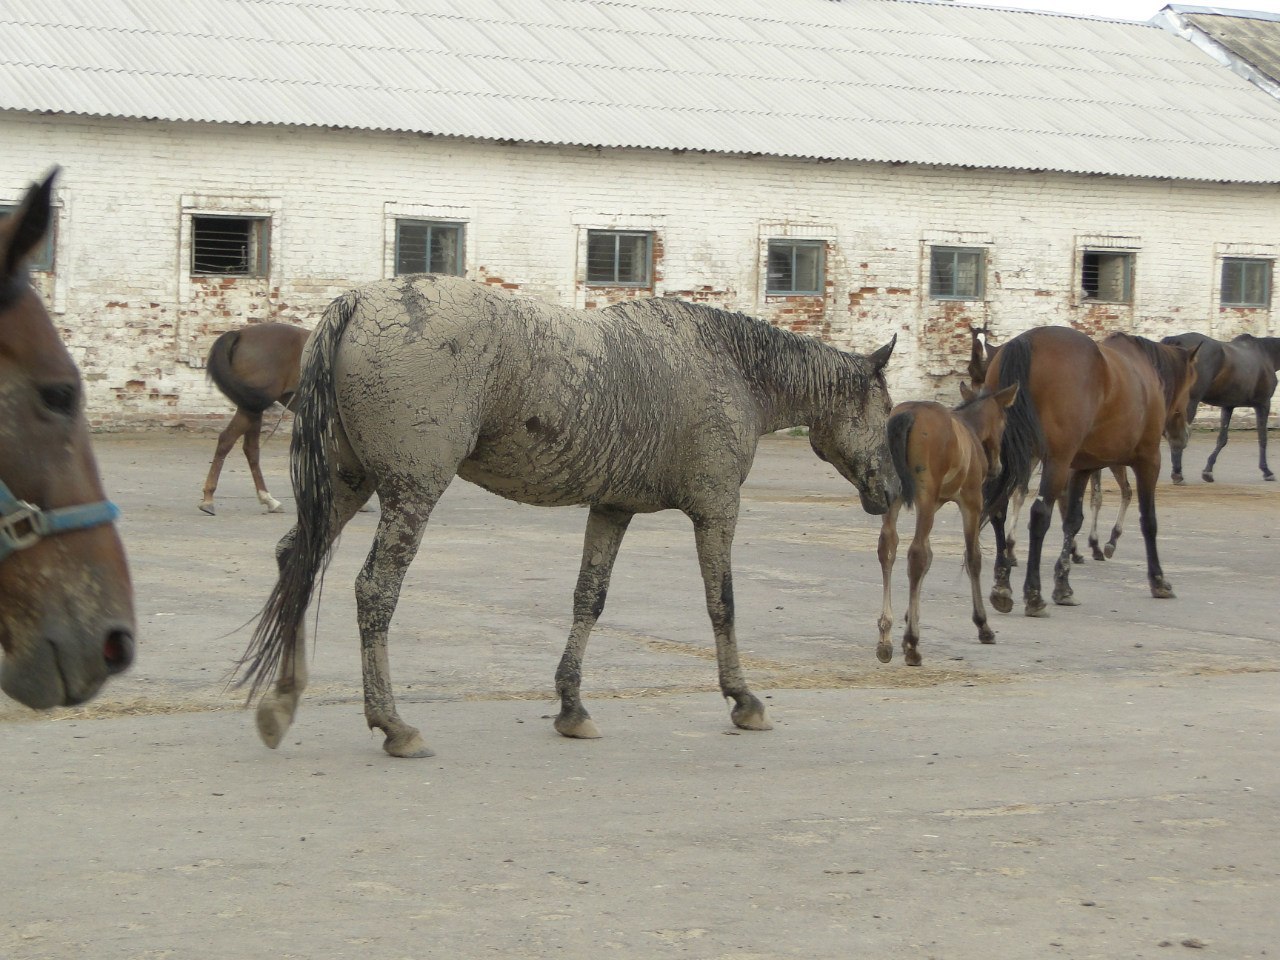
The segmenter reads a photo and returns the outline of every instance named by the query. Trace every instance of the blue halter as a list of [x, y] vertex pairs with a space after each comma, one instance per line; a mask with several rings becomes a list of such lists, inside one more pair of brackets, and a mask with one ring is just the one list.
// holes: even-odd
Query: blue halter
[[0, 562], [18, 551], [32, 546], [44, 537], [113, 522], [119, 517], [120, 511], [114, 503], [105, 500], [94, 503], [44, 510], [14, 496], [7, 486], [0, 480]]

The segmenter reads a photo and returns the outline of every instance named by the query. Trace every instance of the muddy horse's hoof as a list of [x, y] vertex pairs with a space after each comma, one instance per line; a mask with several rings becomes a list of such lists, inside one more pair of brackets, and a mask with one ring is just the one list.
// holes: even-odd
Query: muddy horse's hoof
[[1039, 595], [1026, 598], [1024, 602], [1024, 614], [1029, 617], [1043, 618], [1049, 616], [1047, 606], [1044, 601]]
[[1063, 606], [1075, 606], [1079, 605], [1079, 601], [1074, 597], [1073, 591], [1069, 589], [1065, 591], [1059, 591], [1055, 590], [1052, 597], [1055, 604]]
[[597, 739], [601, 737], [601, 733], [585, 709], [580, 709], [558, 715], [553, 724], [555, 731], [565, 737], [577, 739]]
[[979, 641], [983, 644], [995, 644], [996, 640], [994, 632], [988, 625], [984, 624], [979, 629]]
[[1276, 477], [1274, 473], [1268, 471], [1264, 473], [1263, 477], [1264, 481], [1275, 481]]
[[887, 663], [891, 662], [893, 654], [893, 647], [891, 642], [881, 641], [877, 645], [876, 652], [877, 659], [882, 663]]
[[731, 719], [734, 725], [742, 729], [762, 731], [773, 730], [773, 725], [767, 715], [764, 705], [753, 694], [747, 693], [735, 699], [735, 705], [731, 711]]
[[1159, 599], [1167, 599], [1176, 598], [1170, 583], [1166, 580], [1160, 579], [1151, 581], [1151, 593], [1154, 598]]
[[383, 746], [384, 751], [391, 756], [399, 758], [428, 758], [436, 755], [425, 743], [420, 734], [416, 729], [410, 727], [386, 735]]
[[904, 661], [908, 666], [917, 667], [922, 665], [922, 658], [917, 648], [904, 646]]
[[1116, 543], [1108, 543], [1104, 549], [1104, 558], [1097, 558], [1100, 559], [1110, 559], [1114, 556], [1116, 549]]
[[993, 608], [1002, 613], [1010, 613], [1013, 608], [1013, 602], [1011, 590], [1006, 587], [1004, 588], [993, 588], [989, 598]]

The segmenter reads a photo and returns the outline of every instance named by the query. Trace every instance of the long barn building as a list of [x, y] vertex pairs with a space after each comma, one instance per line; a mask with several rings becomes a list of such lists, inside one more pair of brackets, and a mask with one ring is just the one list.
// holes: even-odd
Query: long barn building
[[108, 0], [62, 5], [12, 0], [0, 7], [0, 205], [15, 203], [28, 182], [59, 164], [56, 228], [33, 273], [86, 377], [92, 422], [106, 429], [189, 422], [226, 414], [226, 402], [204, 381], [203, 358], [219, 332], [264, 319], [312, 324], [332, 297], [353, 286], [401, 272], [445, 271], [565, 305], [590, 308], [628, 297], [675, 296], [710, 302], [862, 351], [899, 336], [891, 377], [895, 397], [954, 397], [973, 325], [988, 327], [997, 343], [1035, 324], [1070, 324], [1090, 333], [1274, 333], [1271, 283], [1280, 240], [1280, 103], [1185, 38], [1153, 25], [902, 0], [202, 0]]

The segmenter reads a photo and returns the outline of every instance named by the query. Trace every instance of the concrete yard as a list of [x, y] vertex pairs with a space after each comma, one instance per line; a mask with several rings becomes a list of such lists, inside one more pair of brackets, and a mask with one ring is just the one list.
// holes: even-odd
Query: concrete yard
[[[583, 694], [604, 738], [571, 742], [552, 732], [552, 676], [567, 634], [585, 511], [515, 506], [457, 480], [434, 514], [393, 623], [391, 663], [401, 711], [438, 753], [428, 760], [392, 760], [363, 722], [352, 585], [378, 517], [362, 513], [348, 526], [326, 580], [309, 693], [280, 750], [266, 750], [225, 678], [274, 579], [273, 547], [292, 519], [260, 512], [238, 450], [224, 472], [215, 518], [196, 511], [213, 434], [98, 435], [94, 441], [135, 573], [140, 640], [137, 666], [88, 707], [37, 715], [7, 701], [0, 705], [4, 890], [0, 958], [258, 960], [671, 957], [739, 960], [1221, 957], [1236, 960], [1280, 955], [1280, 604], [1280, 485], [1261, 481], [1252, 431], [1239, 431], [1218, 462], [1215, 485], [1198, 480], [1212, 435], [1197, 434], [1186, 457], [1187, 487], [1159, 486], [1160, 556], [1178, 599], [1150, 598], [1135, 502], [1116, 558], [1074, 568], [1078, 608], [1052, 608], [1046, 620], [991, 613], [999, 643], [980, 647], [971, 624], [956, 508], [941, 512], [923, 602], [922, 669], [875, 661], [879, 520], [862, 513], [855, 493], [797, 437], [766, 437], [746, 488], [734, 556], [739, 638], [747, 675], [777, 724], [768, 734], [734, 730], [716, 687], [714, 653], [688, 521], [675, 512], [637, 518], [621, 550], [607, 607], [586, 654]], [[289, 511], [286, 436], [265, 445], [263, 470]], [[896, 646], [906, 605], [906, 546], [915, 518], [906, 514], [895, 584]], [[1109, 527], [1118, 498], [1109, 485], [1103, 523]]]

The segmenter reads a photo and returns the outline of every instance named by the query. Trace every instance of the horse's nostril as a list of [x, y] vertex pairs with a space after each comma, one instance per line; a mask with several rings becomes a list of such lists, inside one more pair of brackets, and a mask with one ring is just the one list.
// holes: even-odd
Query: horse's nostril
[[119, 629], [111, 631], [104, 642], [103, 650], [104, 658], [109, 670], [112, 674], [119, 673], [129, 668], [134, 658], [134, 642], [132, 634], [126, 630]]

